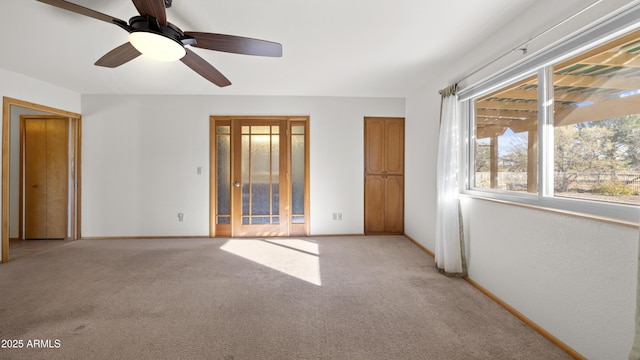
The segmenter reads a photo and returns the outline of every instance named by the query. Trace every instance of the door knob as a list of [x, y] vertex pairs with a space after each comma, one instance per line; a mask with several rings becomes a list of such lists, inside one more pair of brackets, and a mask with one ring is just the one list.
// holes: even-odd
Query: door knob
[[234, 182], [233, 185], [235, 187], [240, 187], [240, 183], [238, 182]]

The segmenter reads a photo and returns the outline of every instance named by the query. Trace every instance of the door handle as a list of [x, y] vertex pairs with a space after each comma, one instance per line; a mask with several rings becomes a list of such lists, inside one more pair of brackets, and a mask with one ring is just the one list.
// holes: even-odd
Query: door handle
[[33, 187], [34, 189], [38, 188], [38, 185], [32, 185], [32, 189]]
[[236, 187], [240, 187], [240, 183], [236, 181], [236, 182], [233, 183], [233, 186]]

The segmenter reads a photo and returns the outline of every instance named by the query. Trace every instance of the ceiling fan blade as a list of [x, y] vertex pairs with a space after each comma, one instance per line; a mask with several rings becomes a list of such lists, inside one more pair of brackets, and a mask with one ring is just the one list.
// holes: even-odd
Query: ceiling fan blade
[[184, 49], [186, 50], [186, 54], [181, 60], [183, 63], [202, 76], [206, 79], [218, 86], [224, 87], [232, 84], [226, 77], [210, 64], [205, 60], [199, 56], [189, 49]]
[[130, 43], [128, 42], [114, 49], [99, 59], [94, 65], [105, 67], [114, 68], [119, 66], [127, 62], [132, 60], [141, 55], [141, 53]]
[[191, 46], [212, 50], [241, 54], [261, 56], [278, 57], [282, 57], [282, 45], [274, 42], [250, 38], [231, 35], [197, 32], [184, 32], [185, 35], [195, 38], [197, 43]]
[[164, 0], [132, 0], [134, 4], [140, 15], [144, 16], [148, 15], [153, 17], [157, 19], [160, 25], [167, 25], [166, 11], [165, 6]]
[[104, 14], [82, 6], [67, 1], [61, 0], [36, 0], [43, 3], [44, 3], [66, 10], [90, 17], [107, 22], [115, 24], [128, 30], [128, 25], [126, 21]]

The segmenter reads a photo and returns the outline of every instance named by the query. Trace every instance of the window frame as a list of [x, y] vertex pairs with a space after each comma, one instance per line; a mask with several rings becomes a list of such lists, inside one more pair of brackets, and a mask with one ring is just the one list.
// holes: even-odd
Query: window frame
[[[461, 193], [476, 197], [581, 215], [602, 218], [634, 225], [640, 224], [640, 206], [618, 203], [601, 202], [594, 200], [558, 197], [553, 196], [554, 167], [553, 150], [554, 146], [553, 103], [554, 90], [553, 85], [553, 66], [583, 52], [601, 45], [629, 32], [640, 29], [640, 6], [635, 6], [592, 27], [520, 63], [516, 64], [478, 84], [460, 92], [458, 97], [461, 104], [463, 124], [462, 128], [464, 143], [462, 159], [464, 166], [463, 172], [464, 180], [461, 185]], [[475, 188], [475, 161], [474, 146], [476, 139], [476, 131], [475, 100], [510, 84], [534, 75], [538, 76], [538, 160], [538, 193], [519, 192], [497, 189]]]

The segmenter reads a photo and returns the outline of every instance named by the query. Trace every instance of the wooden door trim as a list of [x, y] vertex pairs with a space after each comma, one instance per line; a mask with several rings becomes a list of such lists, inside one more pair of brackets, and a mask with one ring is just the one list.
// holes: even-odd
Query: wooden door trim
[[47, 106], [8, 97], [3, 97], [2, 136], [2, 203], [0, 213], [2, 220], [1, 240], [2, 246], [2, 263], [8, 262], [9, 256], [9, 200], [10, 136], [11, 106], [16, 106], [40, 111], [73, 119], [77, 130], [75, 145], [76, 149], [76, 160], [74, 166], [76, 187], [72, 189], [76, 196], [74, 216], [75, 220], [71, 222], [75, 225], [72, 231], [76, 238], [81, 238], [81, 220], [80, 215], [81, 193], [81, 122], [82, 118], [80, 114]]
[[214, 120], [210, 118], [209, 140], [210, 144], [209, 155], [209, 193], [210, 197], [209, 210], [209, 237], [215, 237], [216, 231], [216, 223], [215, 218], [217, 203], [215, 200], [217, 197], [217, 190], [213, 183], [215, 183], [217, 162], [217, 153], [216, 149], [217, 145], [217, 134]]

